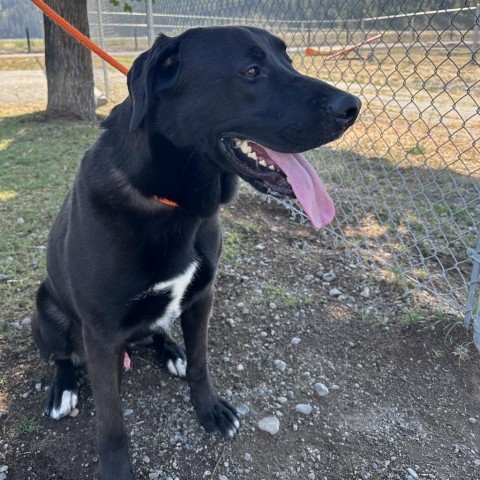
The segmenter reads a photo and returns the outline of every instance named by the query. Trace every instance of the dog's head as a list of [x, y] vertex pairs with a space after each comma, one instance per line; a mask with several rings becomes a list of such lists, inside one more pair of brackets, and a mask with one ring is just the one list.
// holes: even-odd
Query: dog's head
[[334, 140], [343, 134], [356, 120], [361, 104], [358, 98], [319, 80], [302, 75], [294, 69], [283, 41], [263, 30], [243, 27], [218, 27], [190, 30], [177, 37], [159, 36], [152, 48], [138, 57], [129, 73], [128, 82], [130, 95], [133, 106], [130, 129], [146, 128], [150, 132], [161, 135], [178, 148], [197, 153], [196, 157], [202, 161], [206, 159], [220, 171], [236, 173], [260, 191], [273, 195], [295, 197], [299, 200], [315, 226], [320, 227], [330, 222], [334, 214], [333, 204], [314, 169], [310, 166], [301, 153]]

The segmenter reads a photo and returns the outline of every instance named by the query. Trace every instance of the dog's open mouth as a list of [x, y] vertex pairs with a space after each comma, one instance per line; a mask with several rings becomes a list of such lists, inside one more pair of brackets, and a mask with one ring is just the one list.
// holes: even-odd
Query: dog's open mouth
[[333, 203], [316, 171], [300, 153], [283, 153], [272, 150], [250, 140], [241, 140], [237, 138], [223, 137], [221, 142], [229, 160], [234, 166], [239, 175], [260, 191], [275, 196], [288, 196], [297, 198], [314, 226], [320, 228], [330, 223], [333, 219], [335, 212]]

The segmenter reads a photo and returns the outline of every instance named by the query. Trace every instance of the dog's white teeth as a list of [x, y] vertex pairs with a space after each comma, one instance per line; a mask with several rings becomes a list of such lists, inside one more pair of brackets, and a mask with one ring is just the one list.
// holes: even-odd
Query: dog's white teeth
[[291, 185], [291, 183], [288, 177], [286, 177], [286, 181], [289, 182], [287, 183]]
[[252, 159], [256, 161], [258, 160], [256, 152], [250, 152], [252, 153], [248, 153], [247, 156]]
[[241, 148], [242, 153], [247, 154], [252, 152], [252, 148], [251, 147], [248, 143], [247, 141], [243, 141], [240, 145], [240, 150]]
[[271, 170], [275, 170], [275, 169], [274, 165], [268, 165], [268, 168]]
[[264, 167], [267, 167], [267, 164], [265, 160], [261, 159], [259, 162], [260, 165]]

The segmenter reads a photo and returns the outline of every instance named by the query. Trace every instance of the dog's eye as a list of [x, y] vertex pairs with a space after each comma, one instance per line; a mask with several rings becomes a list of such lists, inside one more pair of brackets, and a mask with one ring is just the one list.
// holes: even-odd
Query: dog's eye
[[242, 74], [245, 76], [250, 78], [257, 77], [255, 76], [259, 75], [259, 68], [255, 66], [251, 67]]

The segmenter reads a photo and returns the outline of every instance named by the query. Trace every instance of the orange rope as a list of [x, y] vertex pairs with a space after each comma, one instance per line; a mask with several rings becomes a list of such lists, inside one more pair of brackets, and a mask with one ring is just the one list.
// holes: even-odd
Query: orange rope
[[30, 0], [39, 8], [53, 21], [68, 33], [85, 46], [98, 55], [123, 74], [127, 75], [129, 69], [113, 58], [101, 48], [63, 18], [41, 0]]

